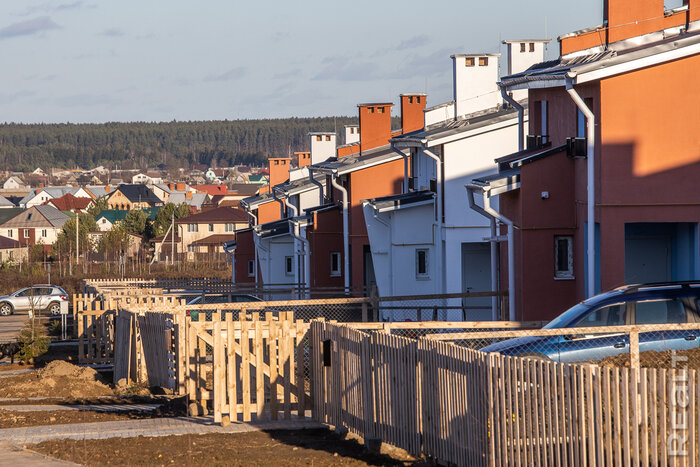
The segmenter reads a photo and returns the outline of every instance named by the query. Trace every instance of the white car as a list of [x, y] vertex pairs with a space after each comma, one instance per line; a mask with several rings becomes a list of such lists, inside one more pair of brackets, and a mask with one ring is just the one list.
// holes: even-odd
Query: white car
[[0, 296], [0, 316], [7, 316], [12, 314], [16, 311], [32, 311], [37, 312], [43, 310], [47, 310], [50, 314], [55, 316], [60, 314], [62, 306], [66, 308], [69, 302], [69, 298], [67, 292], [60, 287], [47, 284], [39, 284], [21, 289], [9, 295], [4, 296]]

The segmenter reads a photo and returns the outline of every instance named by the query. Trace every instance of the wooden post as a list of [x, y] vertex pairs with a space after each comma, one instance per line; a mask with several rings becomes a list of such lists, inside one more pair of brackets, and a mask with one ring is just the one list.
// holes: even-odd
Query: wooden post
[[629, 335], [630, 347], [630, 368], [632, 369], [639, 370], [640, 366], [639, 345], [639, 333], [636, 328], [631, 330]]

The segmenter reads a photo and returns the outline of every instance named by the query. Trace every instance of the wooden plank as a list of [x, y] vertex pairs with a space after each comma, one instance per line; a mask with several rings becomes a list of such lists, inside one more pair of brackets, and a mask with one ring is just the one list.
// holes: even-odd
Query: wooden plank
[[612, 429], [613, 426], [612, 421], [616, 408], [611, 405], [611, 369], [603, 366], [600, 370], [603, 374], [602, 390], [604, 410], [603, 415], [605, 420], [604, 439], [605, 437], [604, 444], [605, 462], [599, 465], [612, 466], [613, 464], [613, 442], [618, 439], [614, 435]]
[[238, 378], [236, 361], [237, 357], [237, 342], [234, 334], [232, 331], [232, 322], [230, 319], [227, 323], [227, 334], [226, 338], [227, 342], [226, 351], [227, 362], [226, 360], [227, 376], [227, 388], [226, 386], [228, 403], [230, 407], [229, 411], [230, 419], [234, 422], [238, 420], [238, 397], [237, 393], [238, 383]]
[[249, 333], [247, 332], [251, 324], [246, 320], [245, 315], [241, 315], [241, 330], [242, 330], [240, 339], [241, 351], [241, 371], [242, 393], [243, 415], [243, 420], [247, 422], [251, 421], [251, 390], [250, 367], [251, 363]]
[[263, 323], [259, 321], [259, 315], [256, 313], [253, 314], [253, 324], [255, 332], [255, 338], [253, 344], [255, 355], [256, 398], [256, 416], [258, 422], [262, 421], [265, 407], [265, 380], [263, 372], [263, 357], [264, 349], [263, 345], [262, 326]]
[[[297, 400], [297, 417], [305, 419], [306, 403], [305, 375], [304, 370], [306, 358], [305, 350], [305, 335], [303, 327], [303, 322], [300, 320], [296, 320], [296, 350], [297, 354], [296, 361], [296, 370], [297, 374], [296, 378]], [[358, 384], [356, 388], [359, 404], [359, 396], [360, 388]], [[359, 373], [359, 358], [356, 364], [356, 370]], [[358, 379], [360, 377], [358, 373]], [[359, 416], [359, 410], [357, 412]]]
[[282, 322], [282, 334], [281, 338], [282, 342], [281, 346], [284, 350], [283, 354], [284, 358], [283, 364], [284, 374], [283, 380], [284, 386], [284, 419], [291, 419], [291, 391], [290, 387], [291, 379], [291, 375], [293, 371], [291, 357], [291, 343], [292, 341], [290, 337], [291, 323], [292, 318], [291, 313], [287, 313], [284, 320]]
[[[278, 322], [270, 319], [268, 320], [269, 332], [268, 344], [269, 354], [269, 373], [270, 415], [272, 420], [278, 420], [278, 363], [279, 359], [278, 354], [278, 341], [279, 337]], [[321, 381], [319, 376], [315, 382], [318, 384]]]
[[213, 336], [214, 340], [213, 355], [213, 366], [214, 416], [214, 423], [220, 423], [222, 418], [222, 410], [224, 393], [224, 389], [226, 386], [224, 370], [223, 353], [224, 355], [221, 328], [221, 322], [217, 320], [214, 324], [214, 332]]
[[651, 445], [651, 463], [654, 467], [659, 465], [659, 456], [660, 446], [658, 436], [658, 430], [659, 406], [657, 398], [658, 396], [658, 369], [649, 369], [650, 381], [649, 380], [650, 396], [650, 409], [651, 425], [650, 429]]
[[631, 429], [630, 406], [630, 373], [628, 368], [622, 368], [622, 389], [621, 387], [623, 401], [622, 420], [623, 436], [622, 441], [623, 449], [624, 447], [625, 463], [626, 467], [630, 466], [632, 457], [631, 448]]

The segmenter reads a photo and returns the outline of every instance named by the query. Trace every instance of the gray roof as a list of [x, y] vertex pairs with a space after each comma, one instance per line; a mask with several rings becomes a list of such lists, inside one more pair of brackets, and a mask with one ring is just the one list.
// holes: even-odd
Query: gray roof
[[62, 227], [64, 223], [71, 218], [51, 205], [41, 205], [35, 206], [23, 211], [16, 216], [4, 223], [1, 227], [51, 227], [58, 228]]
[[[428, 142], [463, 132], [473, 130], [516, 118], [517, 118], [517, 110], [511, 106], [506, 107], [497, 107], [477, 112], [470, 114], [459, 120], [451, 120], [434, 124], [422, 129], [392, 138], [392, 143], [396, 143], [413, 141]], [[523, 101], [523, 105], [527, 114], [527, 103]]]
[[86, 186], [85, 189], [92, 193], [96, 198], [100, 198], [100, 197], [108, 195], [108, 193], [106, 190], [104, 186]]
[[0, 207], [15, 207], [15, 206], [11, 201], [4, 197], [5, 196], [0, 195]]
[[[667, 52], [676, 51], [683, 51], [683, 49], [700, 43], [700, 32], [691, 32], [684, 35], [664, 38], [662, 31], [631, 40], [610, 44], [607, 50], [592, 52], [586, 55], [572, 56], [571, 54], [552, 61], [543, 62], [535, 65], [520, 73], [502, 77], [501, 82], [504, 87], [512, 88], [532, 82], [541, 81], [561, 81], [553, 85], [563, 85], [567, 75], [574, 77], [582, 74], [605, 69], [612, 75], [616, 72], [614, 67]], [[677, 56], [669, 56], [668, 60], [677, 59]], [[692, 49], [687, 49], [689, 54], [694, 54]], [[630, 69], [620, 69], [619, 74]], [[641, 63], [640, 66], [649, 66], [649, 64]], [[639, 40], [644, 42], [640, 45]]]
[[188, 199], [184, 192], [173, 192], [169, 197], [167, 202], [175, 204], [185, 203], [190, 206], [196, 207], [199, 211], [201, 209], [202, 205], [207, 199], [207, 193], [192, 193], [192, 197]]
[[50, 187], [38, 188], [31, 191], [21, 200], [18, 205], [23, 206], [43, 191], [53, 198], [57, 198], [69, 193], [74, 195], [79, 191], [80, 187], [74, 187], [67, 186], [63, 187]]

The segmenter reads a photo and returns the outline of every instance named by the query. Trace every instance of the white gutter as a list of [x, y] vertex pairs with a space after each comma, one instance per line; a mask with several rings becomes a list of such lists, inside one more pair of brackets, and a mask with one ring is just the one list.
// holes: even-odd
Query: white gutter
[[572, 99], [578, 108], [586, 116], [587, 132], [587, 243], [587, 291], [586, 296], [589, 297], [595, 295], [595, 158], [594, 154], [595, 148], [595, 117], [591, 109], [588, 108], [584, 101], [573, 87], [572, 81], [572, 77], [567, 76], [567, 82], [566, 89]]
[[343, 200], [343, 209], [342, 213], [343, 221], [343, 237], [344, 259], [344, 285], [347, 293], [349, 292], [350, 284], [350, 269], [349, 246], [349, 236], [348, 213], [349, 206], [347, 190], [339, 184], [337, 182], [338, 173], [333, 173], [331, 179], [332, 186], [339, 190], [342, 194]]
[[[464, 188], [466, 188], [470, 208], [486, 217], [490, 220], [491, 235], [490, 242], [491, 281], [491, 290], [495, 292], [499, 291], [498, 282], [498, 277], [499, 273], [497, 253], [498, 242], [497, 237], [496, 219], [480, 206], [475, 203], [474, 196], [474, 186], [468, 185]], [[496, 322], [499, 318], [498, 313], [498, 297], [494, 295], [491, 299], [492, 309], [492, 320]]]
[[390, 148], [398, 154], [402, 156], [404, 164], [404, 176], [403, 193], [409, 193], [408, 178], [408, 155], [396, 148], [392, 142]]
[[323, 186], [320, 182], [316, 181], [313, 177], [313, 170], [312, 166], [308, 166], [308, 177], [310, 182], [315, 185], [318, 186], [319, 192], [319, 206], [322, 206], [324, 203], [324, 193]]
[[518, 136], [518, 150], [523, 152], [524, 148], [524, 107], [520, 104], [508, 94], [506, 88], [500, 85], [501, 94], [504, 100], [511, 104], [511, 105], [517, 109], [518, 115], [518, 125], [519, 129]]
[[514, 255], [514, 229], [513, 222], [496, 210], [491, 207], [490, 202], [490, 188], [474, 185], [467, 185], [466, 187], [469, 194], [471, 190], [479, 190], [482, 192], [484, 205], [483, 210], [492, 217], [499, 220], [507, 225], [508, 272], [509, 306], [509, 321], [515, 321], [515, 278]]
[[[310, 264], [309, 243], [307, 239], [300, 235], [299, 221], [290, 219], [290, 233], [295, 241], [295, 255], [297, 258], [297, 265], [299, 264], [299, 257], [303, 257], [304, 286], [305, 292], [303, 292], [303, 296], [298, 298], [307, 298], [307, 294], [310, 287]], [[299, 268], [297, 266], [295, 273], [297, 283], [301, 285], [301, 281], [299, 275]], [[296, 245], [298, 240], [303, 246], [301, 250], [297, 250]]]
[[445, 287], [446, 281], [444, 271], [445, 266], [444, 261], [445, 259], [442, 227], [443, 223], [442, 214], [442, 201], [441, 194], [443, 182], [442, 179], [442, 160], [425, 146], [423, 148], [424, 153], [436, 161], [436, 176], [437, 182], [436, 191], [436, 212], [437, 238], [439, 243], [438, 248], [440, 255], [440, 266], [441, 268], [439, 276], [439, 293], [446, 294]]
[[[288, 210], [292, 210], [294, 214], [289, 217], [297, 217], [298, 215], [298, 211], [297, 207], [290, 203], [289, 200], [289, 196], [282, 192], [282, 196], [280, 197], [279, 197], [287, 208]], [[279, 190], [275, 189], [275, 193]]]

